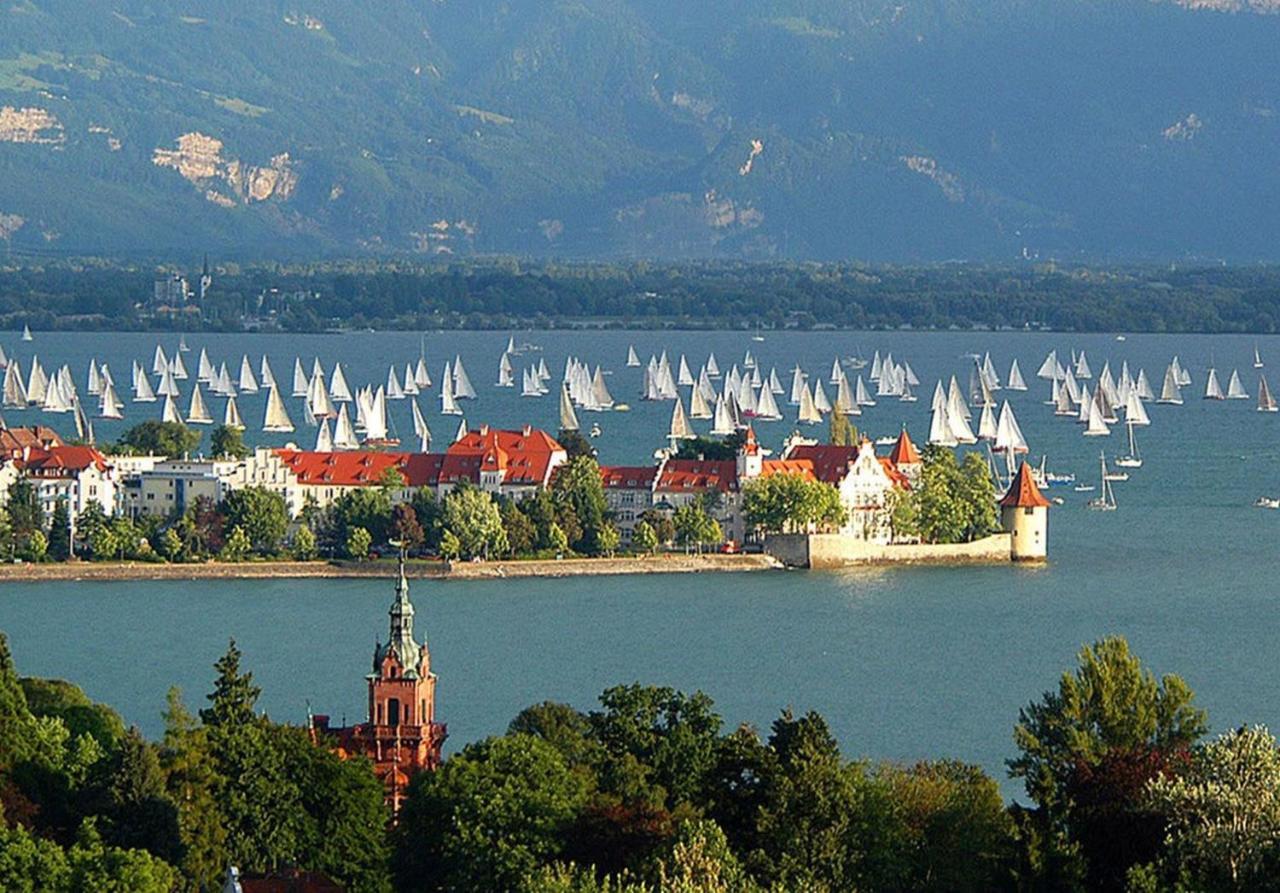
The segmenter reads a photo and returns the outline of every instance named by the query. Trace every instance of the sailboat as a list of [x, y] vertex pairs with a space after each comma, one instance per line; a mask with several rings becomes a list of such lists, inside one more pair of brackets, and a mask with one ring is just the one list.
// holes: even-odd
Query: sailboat
[[639, 367], [641, 363], [633, 345], [629, 346], [626, 362], [626, 367]]
[[1166, 372], [1160, 397], [1157, 399], [1157, 403], [1169, 405], [1182, 405], [1183, 399], [1180, 388], [1180, 384], [1176, 362], [1170, 364]]
[[193, 389], [186, 420], [187, 424], [212, 424], [212, 418], [205, 402], [198, 381]]
[[1105, 420], [1099, 401], [1095, 391], [1095, 399], [1089, 400], [1087, 414], [1087, 426], [1083, 434], [1088, 437], [1099, 436], [1106, 436], [1110, 434], [1110, 429]]
[[457, 403], [454, 393], [454, 379], [450, 363], [446, 360], [440, 389], [441, 413], [447, 415], [462, 415], [463, 411]]
[[456, 355], [453, 370], [454, 379], [453, 383], [454, 397], [458, 399], [476, 399], [477, 395], [463, 366], [460, 355]]
[[242, 357], [242, 361], [239, 374], [238, 386], [240, 391], [244, 393], [256, 393], [259, 388], [258, 383], [254, 375], [252, 367], [246, 353]]
[[1099, 496], [1087, 502], [1087, 507], [1092, 510], [1105, 511], [1114, 511], [1117, 507], [1113, 489], [1107, 471], [1105, 453], [1100, 453], [1101, 481], [1101, 492]]
[[106, 419], [123, 419], [122, 404], [117, 395], [113, 385], [107, 383], [100, 394], [99, 416]]
[[562, 383], [560, 391], [559, 415], [560, 431], [578, 431], [580, 427], [569, 392], [567, 383]]
[[1129, 448], [1128, 454], [1117, 458], [1115, 464], [1122, 468], [1142, 468], [1143, 460], [1137, 446], [1135, 433], [1136, 423], [1132, 420], [1126, 420]]
[[23, 331], [21, 338], [22, 342], [29, 342], [33, 341], [33, 337], [31, 332], [28, 326], [24, 324]]
[[328, 418], [322, 420], [318, 430], [314, 450], [315, 452], [322, 453], [332, 452], [334, 447], [333, 441], [329, 425]]
[[1262, 412], [1277, 412], [1277, 402], [1270, 392], [1267, 381], [1264, 375], [1259, 375], [1259, 390], [1257, 411]]
[[693, 439], [695, 435], [685, 413], [681, 400], [678, 396], [674, 402], [672, 418], [668, 438], [672, 443], [673, 449], [677, 440], [684, 439]]
[[1258, 347], [1255, 344], [1253, 367], [1256, 369], [1261, 369], [1264, 365], [1261, 359]]
[[292, 392], [292, 396], [297, 397], [305, 397], [308, 392], [309, 381], [301, 363], [300, 358], [295, 357], [295, 362], [293, 374]]
[[504, 388], [512, 388], [515, 386], [513, 368], [508, 353], [503, 353], [500, 359], [498, 375], [496, 386]]
[[802, 383], [797, 421], [808, 424], [817, 424], [822, 422], [822, 416], [815, 404], [812, 395], [807, 386]]
[[162, 421], [170, 423], [182, 424], [182, 420], [178, 411], [172, 395], [166, 393], [162, 413]]
[[1225, 395], [1222, 390], [1214, 367], [1210, 366], [1208, 370], [1205, 390], [1204, 399], [1221, 400], [1225, 399]]
[[265, 432], [289, 433], [294, 431], [294, 427], [277, 388], [272, 387], [268, 394], [263, 430]]
[[234, 396], [228, 396], [224, 411], [224, 419], [223, 423], [226, 427], [237, 430], [244, 430], [245, 426], [237, 405], [236, 400]]
[[1230, 377], [1226, 394], [1226, 399], [1248, 399], [1249, 396], [1244, 389], [1237, 369], [1233, 371]]
[[429, 428], [416, 400], [412, 400], [411, 405], [414, 430], [415, 435], [419, 440], [421, 453], [429, 451], [431, 439], [431, 434]]
[[1024, 391], [1028, 389], [1027, 385], [1023, 377], [1016, 358], [1012, 362], [1006, 385], [1008, 390]]
[[[333, 437], [333, 448], [337, 450], [353, 450], [359, 448], [359, 443], [348, 413], [346, 404], [341, 404], [336, 422]], [[414, 407], [416, 412], [416, 401]]]

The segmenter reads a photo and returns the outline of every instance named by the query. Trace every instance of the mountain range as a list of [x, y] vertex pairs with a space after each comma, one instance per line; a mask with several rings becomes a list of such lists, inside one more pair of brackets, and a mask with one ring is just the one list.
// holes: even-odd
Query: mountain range
[[864, 259], [902, 262], [1036, 259], [1277, 260], [1280, 253], [1280, 0], [377, 0], [0, 0], [0, 239], [11, 256], [214, 254], [250, 258], [412, 253], [426, 255], [510, 254], [572, 258]]

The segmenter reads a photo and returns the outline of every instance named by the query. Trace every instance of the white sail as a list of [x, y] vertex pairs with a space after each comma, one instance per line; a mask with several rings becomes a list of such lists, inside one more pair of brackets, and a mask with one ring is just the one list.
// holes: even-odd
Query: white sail
[[26, 390], [17, 362], [12, 362], [5, 367], [3, 405], [7, 408], [24, 408], [28, 403]]
[[[869, 407], [875, 406], [876, 402], [868, 390], [861, 375], [856, 378], [855, 393], [855, 401], [857, 405]], [[885, 381], [885, 377], [882, 375], [881, 382]]]
[[878, 350], [876, 350], [873, 355], [873, 359], [869, 376], [872, 381], [878, 381], [882, 375], [883, 365], [883, 361]]
[[842, 374], [837, 385], [837, 394], [834, 406], [835, 410], [845, 415], [861, 415], [861, 408], [854, 396], [847, 377]]
[[1024, 453], [1028, 451], [1028, 445], [1009, 403], [1005, 400], [1001, 406], [999, 417], [996, 427], [996, 435], [994, 439], [993, 449], [998, 452]]
[[695, 386], [691, 388], [690, 399], [690, 406], [689, 417], [692, 419], [708, 419], [713, 418], [714, 412], [705, 395], [699, 387]]
[[1271, 393], [1265, 376], [1260, 374], [1259, 378], [1258, 399], [1257, 411], [1261, 412], [1277, 412], [1277, 402]]
[[600, 366], [596, 366], [591, 385], [591, 394], [594, 405], [603, 409], [611, 408], [614, 404], [614, 400], [611, 395], [608, 389]]
[[268, 389], [277, 387], [277, 383], [272, 369], [267, 356], [263, 354], [260, 364], [259, 371], [259, 381], [261, 389]]
[[1088, 417], [1087, 426], [1084, 432], [1084, 436], [1092, 437], [1097, 436], [1106, 436], [1110, 434], [1110, 429], [1104, 419], [1103, 414], [1097, 400], [1096, 399], [1089, 401], [1088, 408]]
[[682, 402], [678, 396], [674, 403], [672, 416], [668, 439], [673, 441], [681, 439], [694, 439], [695, 435], [684, 410]]
[[819, 378], [815, 378], [814, 384], [813, 399], [815, 408], [821, 413], [828, 413], [833, 410], [833, 406], [826, 394], [822, 382]]
[[710, 352], [706, 365], [706, 369], [709, 377], [719, 377], [721, 373], [718, 366], [714, 352]]
[[1037, 371], [1037, 377], [1044, 379], [1056, 379], [1061, 377], [1057, 372], [1059, 367], [1056, 354], [1056, 350], [1052, 350], [1048, 355]]
[[168, 359], [161, 345], [157, 344], [153, 358], [152, 373], [158, 376], [170, 368]]
[[948, 421], [948, 411], [945, 401], [941, 405], [935, 404], [931, 412], [930, 430], [928, 439], [929, 443], [941, 446], [954, 447], [957, 443]]
[[1024, 391], [1028, 389], [1019, 367], [1016, 357], [1012, 362], [1007, 381], [1006, 386], [1009, 390]]
[[266, 407], [263, 431], [267, 432], [288, 433], [294, 431], [294, 426], [288, 415], [283, 401], [275, 387], [269, 390]]
[[442, 415], [462, 415], [462, 409], [458, 406], [454, 394], [454, 379], [451, 368], [450, 363], [446, 361], [442, 378], [440, 394]]
[[335, 364], [330, 377], [329, 392], [331, 400], [336, 403], [348, 403], [353, 401], [351, 390], [343, 369], [340, 362]]
[[415, 371], [415, 381], [420, 390], [430, 388], [432, 383], [424, 357], [420, 356]]
[[141, 402], [145, 403], [156, 402], [157, 396], [152, 387], [148, 377], [139, 366], [137, 370], [140, 374], [136, 377], [135, 384], [135, 391], [134, 402]]
[[1150, 420], [1143, 403], [1139, 398], [1136, 390], [1130, 390], [1125, 406], [1125, 420], [1127, 424], [1132, 425], [1145, 426], [1150, 424]]
[[1183, 403], [1178, 372], [1175, 364], [1171, 364], [1166, 371], [1161, 394], [1157, 402], [1163, 404], [1179, 405]]
[[162, 411], [162, 421], [170, 423], [182, 424], [182, 420], [172, 395], [165, 395], [165, 399]]
[[91, 359], [89, 363], [87, 378], [86, 389], [87, 393], [91, 395], [97, 396], [101, 394], [102, 386], [101, 378], [96, 359]]
[[293, 375], [292, 396], [297, 397], [304, 397], [308, 394], [309, 380], [298, 357], [295, 357], [295, 362]]
[[[792, 382], [789, 401], [790, 405], [800, 405], [804, 399], [802, 395], [808, 391], [805, 380], [804, 374], [798, 364], [793, 370]], [[810, 401], [813, 397], [810, 393]]]
[[1135, 383], [1134, 388], [1140, 400], [1147, 401], [1152, 401], [1156, 399], [1154, 392], [1146, 375], [1144, 369], [1140, 369]]
[[681, 386], [688, 386], [694, 384], [694, 379], [684, 354], [681, 354], [679, 361], [678, 368], [677, 384]]
[[366, 407], [364, 414], [366, 442], [372, 441], [379, 442], [388, 440], [389, 433], [386, 404], [387, 396], [386, 391], [380, 386], [372, 395]]
[[197, 364], [197, 380], [207, 385], [211, 383], [215, 375], [215, 371], [205, 348], [202, 347], [200, 353]]
[[1207, 374], [1206, 385], [1204, 399], [1223, 400], [1225, 396], [1222, 390], [1216, 374], [1216, 369], [1210, 367]]
[[628, 349], [626, 364], [627, 367], [639, 367], [641, 364], [635, 350], [634, 345], [630, 345]]
[[213, 419], [204, 400], [198, 381], [193, 389], [189, 405], [186, 422], [190, 424], [212, 424]]
[[717, 436], [726, 436], [734, 433], [736, 429], [736, 424], [733, 413], [727, 400], [723, 397], [718, 397], [716, 405], [711, 433]]
[[226, 427], [238, 430], [243, 430], [245, 426], [234, 396], [229, 396], [226, 401], [224, 412], [223, 423]]
[[416, 380], [412, 364], [406, 363], [404, 371], [402, 391], [408, 397], [417, 396], [420, 392]]
[[108, 382], [101, 391], [99, 405], [99, 414], [102, 418], [119, 420], [123, 418], [122, 404], [117, 395], [113, 385]]
[[509, 359], [509, 355], [505, 352], [500, 359], [497, 384], [498, 387], [514, 387], [514, 381], [513, 368]]
[[961, 414], [955, 411], [955, 407], [949, 403], [946, 412], [947, 423], [953, 440], [961, 444], [970, 444], [975, 443], [977, 439], [970, 426], [968, 420]]
[[404, 399], [405, 395], [402, 389], [395, 366], [393, 364], [389, 369], [387, 377], [385, 392], [387, 399], [396, 400]]
[[24, 324], [21, 340], [25, 342], [29, 342], [33, 341], [33, 337], [31, 331], [28, 326]]
[[801, 389], [801, 393], [797, 418], [798, 422], [809, 424], [816, 424], [822, 422], [822, 416], [815, 405], [813, 397], [808, 388], [802, 382]]
[[579, 431], [579, 424], [569, 392], [568, 385], [562, 383], [560, 394], [559, 413], [560, 430], [567, 431]]
[[522, 384], [521, 395], [524, 397], [540, 397], [544, 393], [537, 375], [536, 370], [531, 367], [527, 367], [522, 372]]
[[996, 417], [990, 404], [983, 406], [981, 411], [977, 436], [981, 440], [995, 441], [998, 433]]
[[189, 377], [186, 369], [180, 353], [175, 353], [171, 359], [170, 368], [175, 379], [180, 380], [185, 380]]
[[1249, 396], [1243, 387], [1238, 371], [1234, 369], [1230, 377], [1225, 399], [1248, 399]]
[[762, 382], [757, 399], [755, 418], [768, 421], [780, 420], [782, 416], [773, 393], [767, 382]]
[[[332, 440], [333, 448], [337, 450], [353, 450], [359, 448], [359, 442], [352, 425], [345, 402], [340, 406]], [[416, 402], [413, 408], [417, 409]]]
[[477, 395], [459, 356], [455, 356], [453, 372], [454, 378], [454, 396], [458, 399], [475, 399]]
[[1084, 351], [1082, 351], [1076, 359], [1075, 368], [1075, 378], [1082, 380], [1091, 378], [1092, 374]]
[[333, 440], [330, 429], [328, 419], [323, 419], [318, 429], [317, 434], [314, 451], [324, 453], [332, 452], [334, 448]]
[[246, 393], [256, 393], [258, 390], [258, 383], [249, 360], [247, 354], [243, 354], [238, 379], [238, 387], [241, 392]]
[[44, 403], [48, 386], [48, 377], [41, 366], [37, 357], [33, 356], [31, 366], [31, 370], [26, 389], [29, 402], [34, 405], [39, 405]]

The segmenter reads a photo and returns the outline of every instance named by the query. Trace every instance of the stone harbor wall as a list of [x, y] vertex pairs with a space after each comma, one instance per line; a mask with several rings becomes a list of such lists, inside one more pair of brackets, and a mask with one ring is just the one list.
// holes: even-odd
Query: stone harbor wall
[[998, 533], [970, 543], [956, 544], [900, 544], [882, 545], [865, 542], [843, 534], [789, 534], [768, 536], [765, 545], [766, 552], [788, 567], [826, 569], [865, 564], [942, 564], [1005, 563], [1011, 561], [1011, 539], [1009, 533]]

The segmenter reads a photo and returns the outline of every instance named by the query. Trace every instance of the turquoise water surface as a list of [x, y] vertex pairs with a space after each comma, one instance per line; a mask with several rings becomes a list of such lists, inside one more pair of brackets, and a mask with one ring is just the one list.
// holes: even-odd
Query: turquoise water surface
[[[710, 348], [725, 369], [749, 348], [788, 383], [794, 362], [827, 380], [833, 355], [879, 349], [909, 360], [924, 382], [919, 404], [887, 403], [867, 410], [860, 424], [872, 434], [890, 434], [905, 422], [923, 442], [933, 379], [954, 373], [967, 382], [967, 351], [991, 351], [1002, 378], [1015, 355], [1033, 389], [1009, 396], [1034, 453], [1048, 452], [1050, 469], [1095, 478], [1098, 450], [1123, 451], [1122, 434], [1087, 440], [1042, 404], [1048, 389], [1032, 376], [1049, 347], [1087, 349], [1095, 374], [1106, 358], [1145, 367], [1155, 387], [1175, 352], [1196, 378], [1183, 407], [1150, 406], [1153, 424], [1139, 434], [1147, 464], [1117, 488], [1120, 511], [1100, 515], [1082, 508], [1089, 495], [1054, 489], [1067, 502], [1050, 516], [1051, 563], [1042, 568], [903, 569], [414, 584], [414, 596], [440, 678], [439, 715], [449, 724], [452, 747], [501, 730], [521, 707], [549, 697], [589, 709], [603, 687], [636, 680], [708, 691], [728, 723], [751, 722], [764, 729], [785, 706], [824, 712], [849, 755], [902, 759], [947, 756], [978, 762], [1001, 775], [1018, 709], [1054, 683], [1081, 644], [1109, 633], [1123, 633], [1157, 673], [1178, 672], [1190, 682], [1219, 730], [1247, 721], [1280, 725], [1280, 670], [1276, 670], [1276, 513], [1252, 508], [1256, 496], [1280, 493], [1280, 416], [1255, 413], [1252, 401], [1218, 403], [1197, 399], [1211, 359], [1224, 379], [1236, 365], [1253, 395], [1252, 338], [1193, 336], [1063, 336], [1011, 333], [771, 334], [761, 343], [735, 333], [589, 333], [532, 333], [557, 381], [568, 351], [613, 370], [609, 387], [633, 412], [583, 415], [584, 425], [599, 420], [602, 462], [645, 462], [665, 431], [671, 405], [639, 402], [640, 371], [621, 366], [629, 343], [641, 354], [686, 351], [695, 370]], [[0, 619], [23, 673], [70, 678], [156, 736], [167, 686], [178, 683], [194, 708], [211, 685], [213, 663], [234, 635], [264, 691], [261, 705], [277, 718], [302, 722], [307, 710], [363, 719], [364, 683], [376, 637], [385, 633], [390, 581], [301, 581], [7, 584], [0, 588]], [[216, 336], [188, 338], [237, 371], [241, 352], [270, 353], [278, 380], [289, 380], [295, 351], [343, 362], [352, 385], [385, 378], [389, 361], [417, 360], [418, 334], [346, 336]], [[445, 358], [460, 352], [481, 398], [466, 407], [468, 423], [555, 425], [556, 404], [492, 388], [505, 333], [428, 334], [425, 351], [437, 380]], [[117, 381], [127, 383], [130, 359], [149, 365], [156, 338], [149, 335], [38, 335], [33, 345], [0, 338], [25, 364], [34, 348], [46, 369], [69, 362], [81, 388], [89, 356], [109, 361]], [[434, 388], [420, 402], [438, 436], [447, 441], [458, 420], [440, 416]], [[792, 425], [760, 424], [761, 440], [776, 448]], [[159, 414], [159, 406], [129, 404], [125, 424]], [[1257, 341], [1277, 362], [1273, 390], [1280, 384], [1280, 338]], [[240, 402], [248, 423], [261, 419], [261, 395]], [[392, 404], [401, 432], [411, 431], [407, 404]], [[39, 413], [4, 411], [9, 424], [31, 424]], [[313, 430], [299, 427], [299, 443], [314, 438]]]

